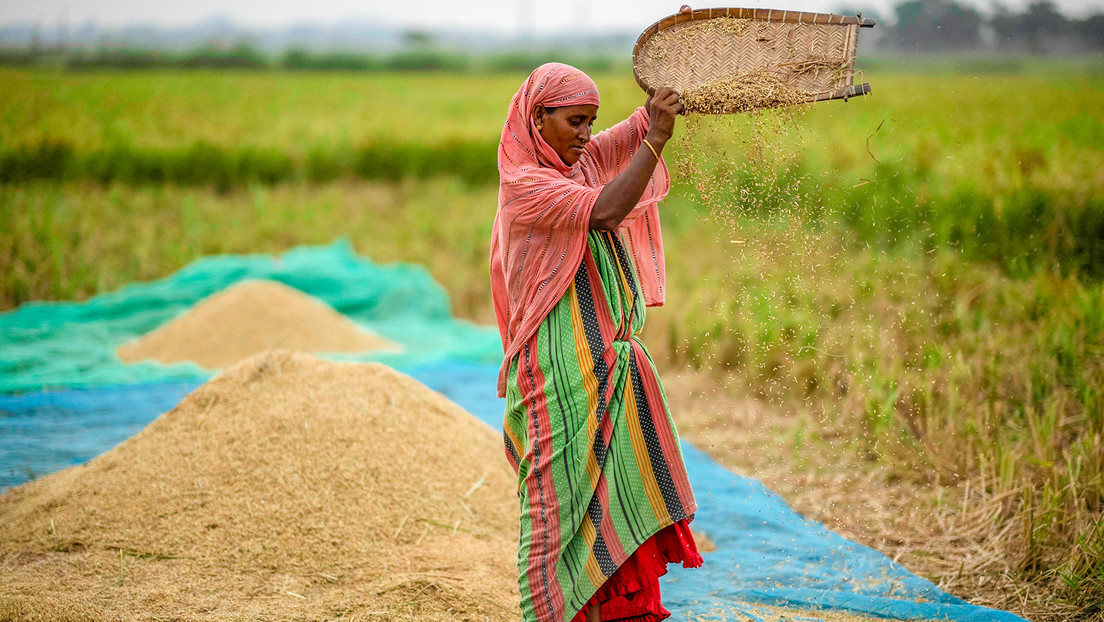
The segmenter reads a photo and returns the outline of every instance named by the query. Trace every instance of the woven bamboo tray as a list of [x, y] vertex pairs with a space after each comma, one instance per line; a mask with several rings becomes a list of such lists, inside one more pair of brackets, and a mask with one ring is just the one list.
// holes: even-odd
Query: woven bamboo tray
[[[869, 83], [854, 85], [854, 65], [859, 27], [874, 27], [875, 20], [840, 15], [767, 9], [721, 8], [690, 10], [685, 5], [680, 13], [663, 18], [649, 27], [639, 36], [633, 51], [634, 75], [639, 85], [649, 94], [661, 85], [682, 92], [720, 78], [755, 73], [767, 73], [777, 78], [784, 84], [809, 93], [809, 102], [852, 97], [869, 93]], [[705, 20], [732, 20], [727, 22], [709, 22]]]

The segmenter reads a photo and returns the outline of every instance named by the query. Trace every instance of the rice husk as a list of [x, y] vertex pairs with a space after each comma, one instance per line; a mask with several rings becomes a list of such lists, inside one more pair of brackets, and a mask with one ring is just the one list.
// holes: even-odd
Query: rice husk
[[167, 364], [190, 361], [209, 369], [225, 368], [255, 354], [276, 348], [313, 352], [360, 352], [398, 348], [395, 344], [367, 332], [330, 307], [301, 291], [273, 281], [261, 280], [245, 282], [207, 297], [184, 314], [136, 340], [118, 347], [116, 353], [125, 363], [151, 359]]
[[746, 74], [725, 76], [689, 89], [681, 94], [681, 102], [687, 112], [713, 114], [733, 114], [780, 107], [796, 106], [807, 101], [810, 94], [782, 83], [778, 78], [766, 73], [750, 73]]
[[276, 351], [252, 357], [205, 384], [134, 437], [88, 463], [27, 483], [0, 496], [0, 618], [93, 619], [328, 619], [340, 616], [386, 620], [506, 620], [518, 617], [515, 567], [517, 523], [516, 481], [503, 455], [501, 436], [451, 402], [412, 379], [381, 365], [326, 362], [302, 353]]

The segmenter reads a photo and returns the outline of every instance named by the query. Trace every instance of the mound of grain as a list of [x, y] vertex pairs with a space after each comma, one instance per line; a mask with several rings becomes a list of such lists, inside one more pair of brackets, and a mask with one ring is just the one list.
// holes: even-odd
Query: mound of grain
[[131, 362], [150, 359], [165, 363], [192, 361], [208, 369], [224, 368], [252, 355], [276, 348], [312, 352], [359, 352], [396, 347], [391, 342], [367, 333], [347, 318], [316, 299], [298, 290], [273, 281], [248, 281], [207, 297], [186, 313], [138, 339], [117, 348], [116, 353], [122, 361]]
[[205, 384], [134, 437], [93, 461], [23, 485], [0, 496], [0, 614], [58, 619], [252, 619], [505, 620], [517, 618], [515, 480], [503, 457], [500, 435], [421, 383], [381, 365], [325, 362], [306, 354], [278, 350], [252, 357]]
[[687, 90], [681, 94], [681, 100], [687, 112], [714, 114], [732, 114], [772, 108], [794, 106], [805, 102], [810, 94], [780, 82], [778, 78], [766, 73], [749, 73], [745, 74], [725, 76]]

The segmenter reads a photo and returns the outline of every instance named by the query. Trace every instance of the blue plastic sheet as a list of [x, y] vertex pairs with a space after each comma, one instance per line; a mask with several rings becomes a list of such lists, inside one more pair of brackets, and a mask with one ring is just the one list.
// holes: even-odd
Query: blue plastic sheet
[[[705, 554], [705, 565], [693, 570], [672, 569], [663, 579], [664, 604], [679, 619], [707, 619], [730, 620], [735, 611], [749, 618], [767, 617], [766, 613], [741, 602], [809, 609], [835, 610], [893, 619], [1022, 622], [1021, 618], [1010, 613], [975, 606], [939, 590], [934, 584], [913, 574], [878, 551], [859, 545], [796, 513], [781, 498], [757, 481], [734, 474], [685, 441], [682, 446], [687, 471], [699, 506], [693, 527], [707, 534], [717, 547], [715, 552]], [[505, 402], [495, 396], [498, 366], [456, 361], [440, 361], [403, 370], [435, 390], [442, 393], [496, 430], [501, 430]]]
[[87, 461], [113, 447], [142, 429], [161, 413], [170, 410], [198, 385], [198, 381], [114, 386], [34, 393], [11, 396], [0, 395], [0, 489], [14, 486], [39, 476]]
[[[734, 474], [691, 445], [683, 443], [685, 462], [700, 507], [693, 525], [716, 543], [716, 551], [705, 554], [705, 566], [691, 570], [673, 568], [663, 579], [664, 602], [677, 619], [730, 620], [736, 612], [751, 620], [768, 616], [755, 604], [846, 611], [893, 619], [1020, 622], [1013, 614], [974, 606], [945, 593], [878, 552], [845, 539], [790, 509], [783, 500], [757, 481]], [[16, 485], [29, 478], [88, 460], [121, 442], [175, 404], [197, 385], [193, 382], [162, 382], [148, 384], [68, 390], [0, 397], [0, 486]], [[468, 361], [438, 361], [405, 368], [406, 372], [463, 407], [495, 430], [501, 430], [504, 402], [495, 396], [498, 365]], [[820, 619], [810, 612], [799, 619], [811, 622]]]

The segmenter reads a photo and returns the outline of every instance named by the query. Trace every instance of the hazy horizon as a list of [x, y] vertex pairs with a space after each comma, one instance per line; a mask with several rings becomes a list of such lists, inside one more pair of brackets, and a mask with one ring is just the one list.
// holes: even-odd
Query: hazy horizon
[[[214, 0], [194, 0], [188, 3], [165, 5], [129, 0], [86, 0], [78, 5], [62, 0], [0, 0], [0, 26], [32, 23], [48, 28], [81, 26], [90, 22], [107, 29], [144, 25], [163, 27], [185, 27], [227, 19], [238, 26], [250, 29], [286, 28], [304, 24], [319, 25], [372, 22], [403, 28], [436, 30], [454, 28], [469, 31], [485, 31], [499, 35], [550, 34], [572, 31], [582, 34], [639, 31], [661, 18], [677, 11], [679, 3], [657, 0], [609, 0], [600, 4], [576, 0], [557, 5], [526, 0], [487, 0], [476, 4], [428, 0], [418, 3], [416, 11], [410, 11], [410, 5], [372, 2], [368, 4], [346, 0], [318, 0], [308, 5], [254, 0], [242, 0], [231, 5]], [[823, 12], [841, 11], [841, 7], [864, 9], [884, 17], [891, 16], [895, 2], [888, 0], [768, 0], [763, 2], [731, 3], [754, 7]], [[1104, 11], [1102, 0], [1055, 0], [1060, 11], [1074, 18]], [[961, 0], [985, 13], [990, 13], [997, 3], [981, 0]], [[1021, 10], [1030, 3], [1026, 0], [1001, 3], [1012, 10]]]

